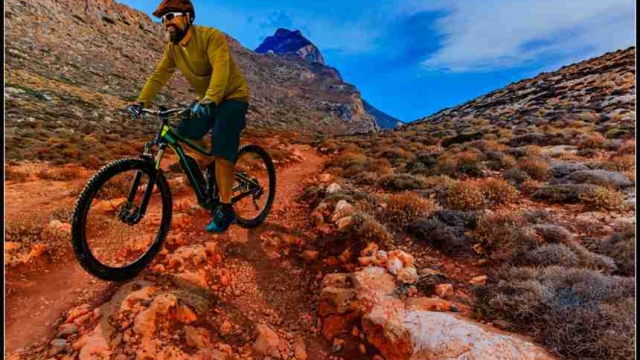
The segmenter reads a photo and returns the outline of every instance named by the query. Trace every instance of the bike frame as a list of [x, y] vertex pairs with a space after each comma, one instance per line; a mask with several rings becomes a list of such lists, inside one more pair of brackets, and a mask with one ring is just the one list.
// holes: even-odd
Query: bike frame
[[[143, 153], [143, 157], [155, 163], [156, 170], [160, 170], [160, 163], [168, 145], [175, 152], [179, 159], [179, 163], [185, 171], [189, 182], [196, 195], [199, 205], [206, 209], [212, 210], [217, 203], [217, 188], [215, 178], [213, 180], [211, 189], [207, 189], [207, 181], [203, 184], [199, 181], [195, 172], [199, 172], [200, 178], [204, 178], [199, 167], [193, 168], [188, 161], [188, 155], [186, 155], [181, 145], [183, 143], [190, 148], [205, 156], [213, 156], [212, 149], [208, 151], [198, 146], [176, 132], [168, 123], [170, 111], [157, 115], [162, 121], [162, 126], [158, 132], [155, 140], [146, 144]], [[232, 191], [236, 191], [246, 185], [247, 190], [237, 195], [232, 198], [232, 204], [246, 197], [261, 191], [260, 185], [255, 180], [251, 179], [244, 174], [236, 172], [234, 176], [240, 184]], [[156, 173], [152, 174], [144, 194], [143, 198], [137, 217], [138, 222], [144, 215], [156, 181]], [[143, 173], [137, 172], [134, 178], [134, 182], [127, 199], [132, 204]], [[158, 145], [158, 153], [154, 156], [151, 152], [152, 147]]]

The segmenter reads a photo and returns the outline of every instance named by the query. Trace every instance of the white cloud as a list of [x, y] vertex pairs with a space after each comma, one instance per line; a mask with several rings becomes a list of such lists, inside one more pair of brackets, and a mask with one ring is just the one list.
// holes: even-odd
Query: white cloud
[[406, 1], [401, 10], [406, 13], [425, 11], [442, 11], [446, 14], [436, 22], [435, 27], [443, 39], [441, 48], [422, 63], [427, 70], [458, 72], [475, 71], [486, 71], [521, 66], [547, 59], [553, 59], [558, 63], [580, 60], [606, 52], [633, 45], [635, 41], [635, 2], [631, 0], [532, 0], [528, 1], [492, 0], [479, 1], [475, 0], [429, 1]]

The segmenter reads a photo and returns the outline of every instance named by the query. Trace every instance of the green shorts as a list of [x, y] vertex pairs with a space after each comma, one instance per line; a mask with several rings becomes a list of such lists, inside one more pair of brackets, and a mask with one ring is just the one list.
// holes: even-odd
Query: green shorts
[[246, 114], [248, 110], [248, 103], [236, 100], [225, 100], [214, 109], [213, 117], [208, 119], [198, 119], [184, 120], [180, 121], [176, 128], [178, 134], [187, 138], [197, 140], [202, 139], [211, 129], [212, 143], [212, 155], [216, 157], [220, 157], [231, 162], [235, 162], [238, 152], [240, 140], [240, 134], [246, 125]]

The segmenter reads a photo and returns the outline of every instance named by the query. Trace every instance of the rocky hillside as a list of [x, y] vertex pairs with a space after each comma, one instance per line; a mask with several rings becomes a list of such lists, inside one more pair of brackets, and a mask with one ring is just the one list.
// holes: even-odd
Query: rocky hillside
[[[328, 66], [325, 62], [319, 49], [298, 30], [292, 31], [287, 29], [279, 28], [273, 36], [267, 37], [259, 47], [255, 51], [259, 53], [267, 54], [290, 55], [297, 56], [310, 62], [317, 63]], [[379, 129], [394, 129], [402, 123], [399, 120], [379, 110], [364, 100], [361, 100], [365, 111], [374, 118]], [[337, 69], [331, 67], [330, 69], [339, 74]]]
[[[124, 123], [115, 117], [115, 111], [137, 96], [147, 77], [159, 60], [164, 46], [161, 26], [142, 13], [110, 0], [75, 0], [67, 1], [41, 0], [29, 1], [11, 0], [6, 2], [6, 36], [5, 85], [7, 146], [9, 158], [38, 158], [48, 161], [47, 148], [58, 146], [72, 154], [79, 152], [101, 153], [101, 149], [88, 146], [92, 143], [102, 144], [121, 139], [135, 139], [150, 133], [152, 126], [138, 123]], [[229, 38], [234, 57], [249, 82], [252, 98], [249, 117], [249, 126], [295, 131], [332, 132], [338, 133], [365, 132], [376, 129], [375, 120], [364, 110], [358, 89], [343, 82], [336, 70], [292, 56], [272, 56], [255, 53]], [[179, 102], [190, 102], [195, 96], [179, 73], [157, 99], [157, 103], [172, 105]], [[83, 141], [83, 136], [93, 136], [95, 141]], [[69, 149], [68, 143], [72, 143], [75, 148]]]
[[[605, 359], [621, 360], [633, 357], [635, 346], [636, 186], [635, 97], [635, 47], [611, 53], [515, 84], [390, 132], [328, 138], [317, 144], [318, 150], [334, 156], [324, 164], [324, 176], [338, 184], [307, 189], [313, 220], [320, 231], [337, 226], [339, 234], [322, 240], [326, 247], [339, 247], [333, 252], [340, 261], [356, 258], [362, 270], [344, 265], [344, 273], [323, 281], [322, 299], [327, 299], [323, 315], [323, 331], [331, 333], [333, 324], [349, 324], [354, 316], [385, 359], [426, 359], [439, 358], [509, 359], [546, 358], [531, 351], [520, 355], [506, 349], [517, 349], [519, 345], [505, 345], [497, 355], [493, 344], [478, 350], [466, 346], [466, 341], [481, 333], [475, 330], [468, 335], [465, 324], [448, 325], [455, 317], [436, 313], [411, 313], [415, 305], [472, 318], [490, 327], [526, 335], [557, 357], [566, 360]], [[387, 285], [385, 270], [366, 270], [366, 266], [382, 264], [404, 285], [399, 290]], [[384, 297], [370, 299], [362, 289], [373, 277]], [[466, 334], [438, 348], [439, 333]], [[336, 300], [352, 297], [365, 302], [365, 306], [349, 308]], [[394, 297], [406, 289], [404, 305]], [[441, 355], [433, 347], [450, 351]]]
[[404, 124], [402, 121], [387, 114], [379, 110], [363, 99], [364, 109], [370, 114], [375, 117], [377, 125], [382, 129], [394, 129]]
[[[584, 121], [595, 125], [598, 131], [610, 137], [618, 137], [635, 133], [635, 59], [636, 53], [635, 46], [627, 49], [608, 53], [601, 56], [562, 68], [556, 72], [543, 73], [531, 79], [522, 80], [453, 108], [444, 109], [433, 115], [419, 119], [405, 126], [405, 130], [421, 128], [426, 124], [443, 124], [449, 133], [454, 134], [457, 130], [467, 127], [470, 119], [485, 120], [491, 124], [499, 126], [516, 126], [520, 128], [539, 125], [543, 123], [560, 124], [576, 120]], [[455, 127], [446, 127], [450, 123]]]

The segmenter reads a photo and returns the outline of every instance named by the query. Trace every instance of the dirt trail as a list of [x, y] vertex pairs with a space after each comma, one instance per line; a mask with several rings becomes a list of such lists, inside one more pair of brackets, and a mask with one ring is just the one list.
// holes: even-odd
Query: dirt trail
[[[244, 229], [234, 225], [227, 233], [219, 236], [206, 234], [203, 230], [209, 217], [194, 216], [187, 232], [193, 235], [189, 240], [189, 244], [214, 239], [225, 248], [224, 268], [228, 271], [234, 285], [231, 293], [218, 299], [216, 314], [212, 321], [216, 326], [226, 319], [240, 326], [246, 335], [244, 344], [253, 336], [251, 331], [256, 324], [262, 322], [296, 333], [306, 333], [305, 338], [310, 359], [326, 358], [330, 348], [320, 337], [310, 335], [309, 330], [313, 325], [315, 306], [313, 287], [317, 285], [316, 274], [310, 273], [300, 258], [288, 249], [311, 241], [311, 234], [300, 229], [309, 229], [306, 209], [295, 200], [304, 188], [304, 181], [321, 171], [322, 157], [308, 147], [300, 147], [305, 160], [277, 170], [276, 198], [271, 212], [265, 223], [256, 229]], [[10, 267], [7, 273], [6, 338], [6, 353], [29, 346], [54, 336], [58, 321], [63, 312], [82, 303], [98, 304], [107, 300], [119, 285], [96, 280], [82, 270], [73, 257], [67, 264], [51, 264], [21, 271]], [[7, 206], [7, 212], [14, 218], [34, 207], [50, 208], [58, 202], [65, 201], [65, 187], [56, 188], [57, 195], [55, 199], [44, 193], [35, 193], [34, 183], [14, 184], [7, 193], [7, 204], [16, 204]], [[174, 201], [190, 204], [196, 204], [194, 195], [187, 193], [176, 196]], [[29, 207], [21, 200], [29, 196]]]

